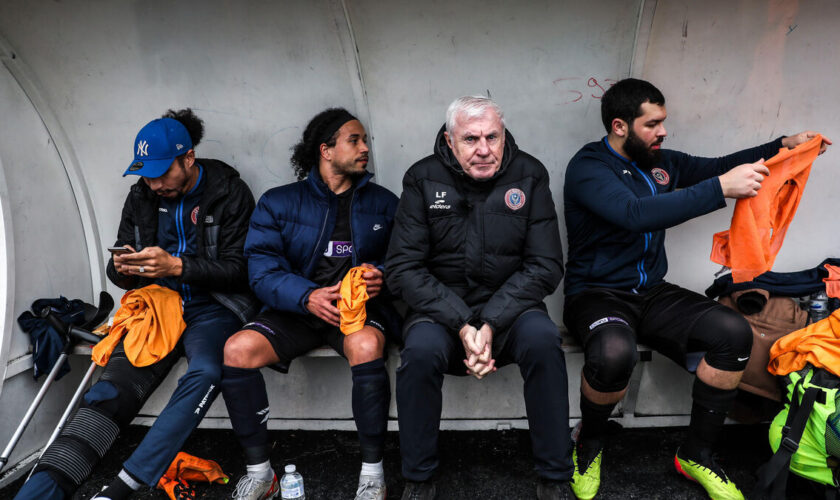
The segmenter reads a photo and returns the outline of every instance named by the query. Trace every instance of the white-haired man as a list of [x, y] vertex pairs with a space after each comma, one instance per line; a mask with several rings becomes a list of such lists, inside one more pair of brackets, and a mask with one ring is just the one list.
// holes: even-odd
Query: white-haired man
[[557, 218], [546, 169], [537, 159], [518, 149], [512, 136], [505, 128], [501, 109], [486, 97], [461, 97], [447, 109], [446, 122], [437, 135], [433, 154], [414, 164], [406, 173], [386, 262], [386, 283], [411, 308], [404, 329], [404, 346], [397, 375], [397, 395], [403, 475], [408, 481], [402, 499], [431, 499], [435, 497], [434, 473], [438, 466], [437, 447], [444, 374], [471, 374], [480, 380], [503, 364], [518, 363], [524, 382], [524, 393], [537, 474], [542, 478], [536, 492], [540, 499], [567, 498], [571, 469], [566, 368], [558, 329], [547, 314], [543, 299], [555, 290], [563, 277], [562, 254]]

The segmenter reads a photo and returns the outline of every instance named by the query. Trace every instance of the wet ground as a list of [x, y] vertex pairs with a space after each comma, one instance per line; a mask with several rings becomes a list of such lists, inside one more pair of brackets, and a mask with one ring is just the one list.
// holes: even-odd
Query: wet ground
[[[441, 432], [441, 465], [437, 479], [438, 499], [534, 499], [536, 477], [532, 467], [528, 431]], [[674, 452], [685, 436], [686, 428], [659, 428], [655, 429], [616, 429], [605, 450], [601, 491], [596, 499], [707, 499], [700, 486], [679, 477], [674, 471], [672, 463]], [[294, 463], [303, 475], [308, 499], [353, 499], [359, 466], [356, 435], [352, 432], [271, 431], [275, 445], [272, 461], [278, 471], [284, 464]], [[727, 425], [720, 450], [720, 462], [731, 477], [745, 492], [749, 492], [755, 483], [754, 472], [771, 455], [766, 437], [767, 425]], [[201, 457], [215, 459], [232, 478], [228, 485], [198, 485], [196, 499], [229, 499], [239, 475], [244, 472], [244, 462], [232, 432], [228, 430], [197, 430], [186, 444], [185, 451]], [[123, 435], [92, 477], [82, 487], [74, 498], [88, 500], [119, 471], [121, 464], [143, 437], [146, 427], [131, 426]], [[403, 487], [399, 471], [398, 433], [393, 432], [388, 435], [385, 463], [390, 498], [400, 498]], [[808, 491], [804, 483], [793, 479], [789, 489], [789, 499], [824, 498]], [[166, 495], [160, 490], [146, 490], [134, 495], [138, 499], [166, 499]], [[11, 499], [20, 486], [20, 481], [0, 491], [0, 499]]]

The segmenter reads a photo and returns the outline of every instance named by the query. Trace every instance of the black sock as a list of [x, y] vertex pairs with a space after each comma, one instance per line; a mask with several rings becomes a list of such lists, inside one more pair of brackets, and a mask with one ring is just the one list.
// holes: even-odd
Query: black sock
[[267, 425], [269, 407], [265, 384], [259, 369], [247, 369], [231, 367], [223, 365], [222, 374], [221, 388], [233, 430], [245, 452], [247, 464], [252, 465], [262, 463], [269, 460], [271, 447], [268, 436]]
[[131, 494], [136, 491], [118, 476], [113, 479], [113, 480], [104, 490], [97, 495], [99, 497], [103, 497], [112, 500], [125, 500], [129, 498]]
[[601, 404], [597, 404], [590, 401], [581, 393], [580, 400], [581, 417], [582, 423], [579, 440], [592, 439], [603, 439], [606, 434], [609, 416], [610, 416], [617, 403]]
[[736, 389], [726, 390], [713, 387], [696, 378], [693, 389], [693, 403], [688, 438], [680, 450], [680, 455], [684, 458], [690, 458], [696, 461], [705, 460], [709, 457], [723, 427], [726, 416], [734, 403], [737, 393]]
[[353, 384], [352, 393], [352, 409], [359, 436], [362, 461], [368, 463], [376, 463], [382, 460], [384, 452], [384, 444], [387, 431], [387, 425], [388, 409], [390, 401], [390, 386], [384, 360], [382, 358], [351, 367]]

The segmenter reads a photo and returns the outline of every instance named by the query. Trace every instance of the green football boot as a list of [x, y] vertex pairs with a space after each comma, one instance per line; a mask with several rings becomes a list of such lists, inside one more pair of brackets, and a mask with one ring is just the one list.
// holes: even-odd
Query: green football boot
[[603, 449], [603, 444], [601, 440], [597, 439], [590, 440], [580, 440], [575, 445], [573, 451], [573, 463], [574, 467], [571, 487], [574, 494], [579, 500], [589, 500], [595, 497], [600, 486], [601, 464]]
[[700, 484], [706, 491], [709, 496], [712, 500], [744, 500], [744, 496], [734, 483], [729, 479], [721, 468], [711, 456], [705, 459], [701, 463], [691, 459], [680, 457], [680, 450], [678, 449], [674, 459], [674, 464], [677, 471], [687, 478]]

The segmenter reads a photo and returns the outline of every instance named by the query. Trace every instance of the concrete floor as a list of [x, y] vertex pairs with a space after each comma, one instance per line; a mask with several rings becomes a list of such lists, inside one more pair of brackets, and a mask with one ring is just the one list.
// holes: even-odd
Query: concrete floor
[[[441, 432], [441, 465], [437, 482], [439, 499], [533, 499], [536, 477], [532, 468], [528, 431]], [[706, 499], [702, 488], [678, 476], [672, 466], [673, 453], [685, 436], [686, 428], [659, 428], [655, 429], [616, 429], [605, 451], [600, 499]], [[351, 499], [355, 490], [359, 465], [356, 434], [351, 432], [272, 431], [275, 447], [273, 462], [277, 471], [286, 463], [294, 463], [303, 475], [308, 499]], [[722, 466], [744, 492], [749, 492], [755, 483], [754, 472], [770, 455], [766, 437], [766, 424], [726, 426], [719, 455]], [[198, 430], [187, 443], [185, 450], [198, 456], [215, 459], [232, 478], [228, 485], [198, 485], [197, 499], [228, 499], [245, 464], [230, 430]], [[87, 500], [118, 472], [121, 464], [143, 437], [146, 427], [131, 426], [123, 435], [91, 478], [81, 488], [74, 498]], [[400, 498], [403, 487], [399, 472], [398, 434], [391, 432], [388, 437], [385, 462], [390, 498]], [[804, 482], [791, 479], [789, 499], [824, 498], [810, 493]], [[165, 499], [163, 491], [147, 490], [136, 494], [137, 499]], [[20, 486], [20, 481], [0, 491], [0, 499], [11, 499]]]

